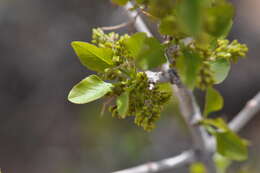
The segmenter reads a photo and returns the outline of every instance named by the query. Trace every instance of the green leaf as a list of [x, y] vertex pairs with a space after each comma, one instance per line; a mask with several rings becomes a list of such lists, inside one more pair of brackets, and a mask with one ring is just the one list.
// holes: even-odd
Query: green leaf
[[129, 108], [129, 92], [124, 92], [124, 93], [120, 95], [117, 99], [116, 103], [118, 112], [121, 118], [124, 118], [122, 119], [126, 118], [127, 113]]
[[213, 157], [213, 159], [215, 163], [217, 169], [217, 173], [226, 173], [227, 170], [230, 165], [231, 165], [232, 161], [229, 159], [225, 157], [218, 153], [215, 153]]
[[246, 160], [248, 156], [247, 143], [233, 132], [231, 131], [228, 131], [224, 132], [216, 133], [217, 147], [217, 152], [226, 157], [229, 159], [234, 160], [241, 161]]
[[112, 2], [118, 5], [124, 5], [130, 0], [112, 0]]
[[72, 41], [72, 46], [74, 49], [82, 64], [88, 68], [89, 69], [94, 71], [101, 72], [105, 69], [110, 67], [113, 66], [113, 62], [112, 59], [113, 53], [111, 49], [105, 48], [99, 48], [91, 44], [85, 42], [75, 41], [73, 43]]
[[176, 19], [176, 17], [175, 17], [171, 15], [172, 16], [168, 16], [162, 19], [160, 24], [159, 27], [159, 32], [163, 35], [170, 35], [175, 37], [176, 38], [182, 38], [188, 35], [186, 35], [186, 34], [182, 32], [182, 30], [179, 25]]
[[228, 126], [225, 121], [221, 118], [218, 118], [214, 119], [203, 119], [200, 123], [204, 125], [210, 126], [214, 126], [216, 128], [220, 131], [223, 132], [228, 131], [230, 130]]
[[149, 13], [153, 16], [157, 18], [163, 18], [168, 15], [171, 14], [173, 7], [174, 9], [175, 2], [172, 0], [163, 0], [163, 2], [162, 4], [162, 0], [152, 0], [147, 2], [149, 3], [148, 5], [148, 9], [147, 9]]
[[142, 4], [147, 0], [136, 0], [136, 3], [141, 4]]
[[181, 25], [185, 31], [193, 36], [197, 36], [201, 31], [202, 27], [202, 15], [204, 3], [204, 0], [182, 0], [177, 9], [177, 16], [179, 20], [178, 20]]
[[177, 28], [177, 22], [175, 17], [173, 16], [169, 16], [165, 17], [165, 18], [161, 20], [161, 22], [159, 26], [159, 32], [163, 35], [173, 35], [176, 33], [176, 29], [177, 31], [178, 33], [178, 29], [175, 28]]
[[[236, 160], [241, 161], [247, 159], [248, 152], [247, 149], [248, 142], [246, 140], [242, 139], [236, 134], [230, 130], [228, 126], [223, 119], [219, 118], [215, 119], [204, 119], [200, 122], [210, 133], [216, 137], [217, 145], [217, 152], [222, 155], [222, 162], [224, 162], [223, 159], [227, 162], [228, 162], [229, 158], [231, 160]], [[220, 165], [220, 170], [223, 170], [220, 173], [225, 173], [223, 172], [228, 165], [228, 163], [224, 164], [226, 163], [221, 163], [220, 156], [218, 156], [218, 164], [223, 164], [221, 165], [223, 166]]]
[[232, 19], [234, 15], [234, 8], [231, 3], [229, 3], [223, 0], [219, 0], [214, 7], [208, 9], [207, 13], [206, 30], [208, 33], [216, 37], [223, 37], [227, 36], [231, 28], [233, 23]]
[[69, 94], [68, 99], [70, 102], [78, 104], [83, 104], [88, 103], [92, 101], [96, 100], [102, 97], [108, 93], [108, 92], [112, 91], [113, 85], [109, 83], [107, 83], [101, 80], [98, 76], [94, 75], [92, 75], [88, 77], [79, 82], [78, 84], [73, 87]]
[[207, 173], [207, 171], [203, 163], [197, 162], [198, 163], [193, 163], [190, 168], [190, 173]]
[[166, 58], [164, 54], [164, 46], [161, 45], [159, 41], [154, 38], [147, 38], [145, 41], [141, 51], [138, 57], [137, 63], [138, 63], [141, 68], [145, 70], [154, 68], [159, 66], [165, 63], [166, 62]]
[[160, 42], [154, 38], [146, 37], [148, 36], [144, 33], [137, 33], [133, 35], [128, 39], [124, 41], [127, 48], [135, 59], [138, 66], [144, 70], [145, 70], [157, 67], [166, 62], [166, 59], [164, 55], [164, 46], [160, 44]]
[[142, 49], [143, 43], [144, 45], [145, 40], [147, 37], [147, 35], [146, 34], [142, 32], [137, 32], [139, 33], [134, 34], [129, 38], [125, 40], [125, 44], [128, 49], [130, 52], [132, 56], [137, 57], [140, 53]]
[[228, 75], [230, 70], [230, 62], [226, 59], [222, 58], [224, 59], [217, 59], [216, 61], [210, 62], [210, 67], [212, 71], [214, 76], [213, 75], [215, 82], [215, 84], [218, 84], [224, 81]]
[[222, 109], [224, 102], [223, 98], [218, 91], [213, 88], [208, 88], [207, 90], [205, 103], [204, 114], [206, 116], [210, 113]]
[[225, 39], [229, 34], [232, 28], [233, 24], [233, 20], [231, 18], [228, 24], [226, 24], [226, 25], [222, 30], [220, 36], [221, 34], [220, 38]]
[[177, 58], [177, 69], [180, 75], [182, 82], [188, 86], [188, 88], [193, 89], [195, 86], [198, 79], [198, 75], [202, 62], [202, 60], [198, 53], [195, 52], [188, 49], [183, 49], [183, 55]]

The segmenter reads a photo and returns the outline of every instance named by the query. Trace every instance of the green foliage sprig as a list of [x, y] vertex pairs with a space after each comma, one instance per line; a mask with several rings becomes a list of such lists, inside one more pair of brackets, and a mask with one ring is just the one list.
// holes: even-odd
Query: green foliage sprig
[[[115, 98], [115, 104], [108, 109], [112, 112], [113, 117], [123, 119], [129, 116], [134, 116], [135, 118], [134, 122], [138, 125], [149, 131], [155, 127], [155, 123], [159, 118], [163, 107], [169, 100], [171, 96], [171, 93], [163, 90], [159, 83], [152, 83], [147, 77], [143, 70], [165, 62], [166, 60], [164, 56], [163, 47], [156, 39], [147, 37], [145, 33], [139, 33], [132, 36], [131, 37], [127, 35], [121, 36], [115, 33], [106, 34], [100, 29], [93, 29], [93, 45], [83, 42], [73, 42], [72, 45], [82, 63], [90, 69], [97, 71], [97, 76], [93, 75], [85, 79], [73, 88], [69, 95], [69, 100], [74, 103], [84, 104], [104, 96], [111, 98]], [[103, 57], [103, 52], [108, 52], [107, 56]], [[110, 83], [102, 82], [102, 80], [112, 81]], [[95, 59], [98, 64], [90, 62]], [[97, 86], [104, 86], [100, 88]], [[157, 57], [158, 55], [161, 59]]]
[[[150, 117], [144, 115], [146, 106], [154, 106], [158, 115], [152, 117], [158, 117], [162, 107], [167, 101], [161, 102], [158, 99], [157, 104], [149, 98], [152, 98], [153, 92], [164, 100], [169, 97], [169, 93], [162, 91], [162, 95], [158, 89], [158, 84], [153, 84], [153, 89], [149, 88], [151, 84], [144, 73], [142, 71], [156, 68], [166, 62], [168, 58], [169, 62], [175, 62], [169, 67], [176, 69], [180, 76], [182, 82], [190, 89], [198, 88], [209, 91], [208, 88], [212, 88], [214, 84], [219, 84], [226, 78], [230, 69], [230, 63], [238, 61], [238, 57], [245, 56], [247, 49], [246, 45], [241, 44], [236, 41], [230, 42], [224, 38], [228, 33], [232, 25], [233, 9], [232, 5], [225, 0], [214, 1], [212, 0], [197, 0], [193, 1], [185, 0], [167, 0], [162, 2], [157, 0], [147, 0], [143, 1], [139, 0], [135, 4], [137, 8], [145, 9], [152, 16], [154, 16], [155, 22], [160, 24], [158, 30], [163, 35], [167, 35], [170, 40], [166, 43], [161, 43], [155, 38], [151, 37], [147, 37], [145, 33], [137, 33], [131, 36], [127, 35], [121, 36], [113, 32], [106, 34], [100, 29], [94, 29], [92, 44], [84, 42], [73, 42], [72, 45], [82, 64], [91, 70], [96, 71], [98, 76], [95, 76], [98, 80], [111, 81], [109, 89], [104, 88], [104, 91], [96, 90], [101, 93], [99, 97], [92, 98], [84, 97], [75, 97], [75, 95], [86, 94], [91, 91], [85, 92], [76, 92], [81, 90], [81, 86], [86, 83], [95, 87], [95, 83], [91, 83], [93, 76], [84, 80], [72, 90], [69, 96], [69, 100], [75, 103], [86, 103], [101, 97], [106, 96], [123, 98], [124, 102], [117, 101], [117, 103], [122, 103], [120, 107], [127, 106], [127, 108], [119, 109], [117, 104], [110, 109], [114, 115], [121, 114], [121, 118], [131, 115], [136, 116], [135, 122], [145, 128], [145, 126], [153, 127], [155, 123], [140, 123], [137, 117]], [[165, 52], [172, 46], [179, 48], [170, 57], [165, 57]], [[120, 5], [126, 4], [128, 0], [114, 0], [114, 2]], [[137, 108], [133, 109], [135, 104], [140, 105], [144, 110]], [[222, 15], [223, 10], [228, 10], [228, 14]], [[219, 110], [223, 106], [218, 106], [218, 109], [213, 109], [213, 111]], [[143, 76], [143, 80], [138, 81], [140, 76]], [[108, 83], [103, 82], [104, 86], [108, 86]], [[83, 98], [83, 100], [75, 101], [76, 99]], [[186, 38], [192, 40], [187, 43]], [[141, 90], [136, 86], [143, 86]], [[144, 102], [153, 103], [150, 105]], [[211, 111], [204, 111], [208, 114]], [[202, 14], [202, 10], [207, 11]], [[206, 106], [211, 104], [206, 103]]]
[[[235, 40], [231, 42], [225, 38], [233, 25], [234, 9], [231, 3], [226, 0], [137, 0], [130, 2], [134, 3], [134, 8], [128, 10], [139, 10], [145, 15], [158, 25], [158, 33], [167, 38], [161, 42], [156, 38], [152, 37], [148, 37], [145, 33], [136, 33], [132, 35], [121, 35], [114, 33], [105, 33], [100, 29], [93, 29], [93, 37], [92, 44], [78, 41], [71, 43], [82, 64], [89, 69], [97, 72], [97, 75], [92, 75], [84, 79], [78, 84], [73, 87], [68, 97], [71, 102], [79, 104], [87, 103], [103, 97], [114, 100], [109, 109], [114, 117], [122, 119], [133, 115], [135, 124], [149, 131], [155, 127], [155, 123], [159, 118], [165, 104], [169, 101], [171, 94], [161, 83], [155, 83], [149, 79], [145, 72], [147, 70], [158, 70], [161, 65], [168, 62], [170, 68], [176, 71], [182, 83], [191, 90], [197, 88], [206, 92], [206, 96], [204, 110], [204, 118], [199, 124], [205, 127], [217, 140], [217, 152], [226, 159], [233, 160], [244, 160], [247, 156], [246, 142], [229, 129], [222, 119], [214, 119], [208, 118], [210, 113], [217, 111], [222, 109], [224, 103], [223, 98], [218, 91], [214, 89], [214, 85], [218, 84], [224, 81], [228, 75], [232, 63], [237, 62], [240, 57], [244, 57], [248, 50], [247, 46], [239, 43]], [[112, 0], [112, 2], [120, 5], [124, 5], [131, 0]], [[170, 54], [166, 53], [173, 47], [176, 48]]]

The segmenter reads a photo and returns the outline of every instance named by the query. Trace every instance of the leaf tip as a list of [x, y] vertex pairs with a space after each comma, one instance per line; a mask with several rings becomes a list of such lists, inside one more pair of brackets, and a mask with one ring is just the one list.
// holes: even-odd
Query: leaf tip
[[73, 90], [71, 90], [68, 95], [67, 98], [68, 101], [75, 104], [83, 104], [78, 102], [77, 101], [73, 95], [74, 95], [73, 92]]
[[78, 41], [73, 41], [72, 40], [71, 45], [74, 49], [75, 47], [80, 46], [78, 45], [82, 42]]

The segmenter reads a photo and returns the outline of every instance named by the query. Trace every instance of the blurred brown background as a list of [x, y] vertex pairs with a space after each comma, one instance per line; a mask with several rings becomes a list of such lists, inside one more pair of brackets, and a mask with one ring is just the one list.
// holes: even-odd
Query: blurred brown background
[[[176, 105], [170, 105], [158, 124], [158, 128], [150, 133], [145, 133], [142, 129], [136, 128], [130, 120], [121, 121], [111, 118], [109, 112], [101, 118], [100, 114], [100, 101], [86, 105], [74, 105], [69, 103], [66, 98], [71, 87], [80, 80], [91, 73], [81, 65], [70, 47], [70, 42], [74, 40], [90, 41], [92, 27], [112, 25], [120, 23], [127, 19], [125, 13], [119, 8], [111, 5], [109, 0], [0, 0], [0, 149], [0, 167], [4, 173], [105, 173], [139, 164], [151, 160], [157, 160], [177, 154], [189, 147], [189, 136], [178, 115], [178, 111], [171, 111], [172, 109], [177, 110]], [[228, 79], [218, 87], [225, 98], [225, 108], [221, 113], [228, 119], [232, 118], [243, 106], [249, 98], [253, 97], [260, 89], [260, 48], [260, 10], [260, 0], [254, 0], [246, 1], [242, 0], [233, 0], [237, 8], [237, 13], [230, 39], [235, 39], [248, 44], [250, 51], [247, 59], [242, 60], [234, 66]], [[236, 166], [238, 167], [248, 168], [253, 172], [258, 173], [260, 169], [258, 165], [260, 158], [260, 137], [259, 132], [260, 118], [256, 116], [241, 133], [242, 136], [252, 141], [250, 149], [250, 161]], [[181, 168], [171, 172], [187, 172], [187, 168]]]

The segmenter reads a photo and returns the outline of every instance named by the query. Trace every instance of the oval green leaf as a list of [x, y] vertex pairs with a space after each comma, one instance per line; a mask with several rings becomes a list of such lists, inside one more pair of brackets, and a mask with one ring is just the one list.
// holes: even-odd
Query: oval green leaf
[[214, 81], [215, 79], [215, 84], [218, 84], [224, 81], [228, 75], [230, 70], [230, 62], [226, 59], [217, 59], [216, 61], [210, 62], [210, 67], [213, 73]]
[[127, 48], [130, 52], [132, 56], [136, 58], [136, 56], [137, 58], [142, 50], [142, 45], [143, 45], [145, 40], [147, 37], [147, 35], [146, 34], [142, 32], [139, 32], [134, 34], [129, 38], [124, 41], [126, 42], [124, 42]]
[[210, 113], [222, 109], [224, 102], [223, 98], [218, 91], [213, 88], [208, 88], [207, 90], [205, 103], [204, 114], [206, 116]]
[[231, 28], [233, 23], [232, 19], [234, 15], [234, 8], [231, 3], [224, 1], [218, 1], [214, 7], [210, 8], [206, 11], [207, 17], [208, 19], [206, 24], [207, 32], [211, 35], [218, 38], [219, 37], [225, 38], [228, 34]]
[[199, 76], [198, 74], [202, 63], [202, 60], [198, 53], [195, 52], [188, 49], [183, 49], [183, 56], [178, 57], [177, 60], [177, 69], [180, 75], [181, 79], [184, 84], [188, 86], [189, 89], [193, 89], [195, 86]]
[[204, 3], [206, 3], [202, 0], [182, 0], [178, 6], [177, 9], [177, 15], [179, 24], [181, 25], [184, 31], [186, 31], [187, 34], [191, 34], [193, 36], [198, 36], [202, 29], [202, 18]]
[[94, 75], [92, 75], [88, 77], [79, 82], [78, 84], [73, 87], [69, 94], [68, 99], [70, 102], [78, 104], [83, 104], [88, 103], [92, 101], [96, 100], [102, 97], [108, 93], [108, 92], [112, 91], [113, 85], [109, 83], [107, 83], [101, 80], [98, 76]]
[[110, 67], [113, 66], [113, 62], [112, 59], [113, 53], [111, 49], [103, 48], [99, 48], [91, 44], [85, 42], [75, 41], [71, 44], [82, 64], [88, 68], [89, 69], [94, 71], [101, 72], [105, 69]]
[[135, 59], [138, 66], [144, 70], [151, 69], [159, 66], [166, 62], [166, 59], [164, 53], [164, 46], [157, 40], [155, 38], [149, 37], [144, 33], [137, 33], [133, 35], [130, 38], [125, 41], [125, 44], [127, 48], [131, 54]]

